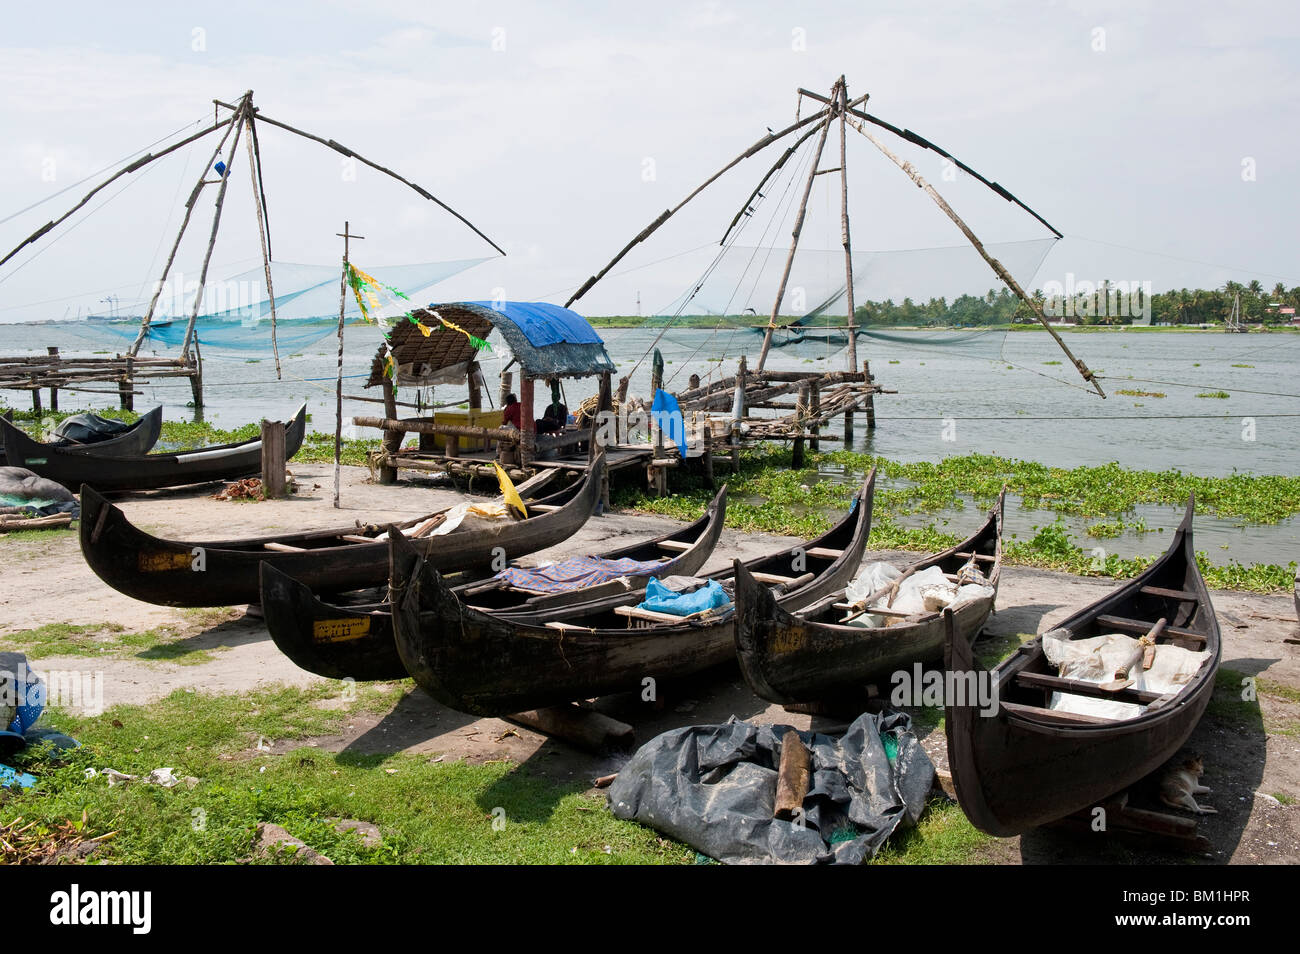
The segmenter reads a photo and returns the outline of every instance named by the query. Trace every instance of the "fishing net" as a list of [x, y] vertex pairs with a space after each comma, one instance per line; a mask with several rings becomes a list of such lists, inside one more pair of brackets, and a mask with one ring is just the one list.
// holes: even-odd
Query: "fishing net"
[[[206, 285], [194, 330], [204, 351], [244, 354], [271, 354], [271, 297], [267, 294], [264, 268], [259, 266]], [[340, 296], [340, 267], [336, 265], [310, 265], [273, 262], [272, 277], [276, 310], [276, 341], [282, 353], [298, 351], [337, 331]], [[181, 348], [198, 284], [178, 281], [164, 286], [148, 331], [146, 349]], [[402, 290], [418, 303], [430, 287], [487, 260], [483, 258], [374, 268], [371, 274], [384, 285]], [[119, 309], [134, 316], [114, 321], [89, 320], [76, 330], [87, 339], [136, 338], [148, 299], [138, 302], [119, 304]], [[368, 323], [351, 287], [343, 300], [346, 324]]]

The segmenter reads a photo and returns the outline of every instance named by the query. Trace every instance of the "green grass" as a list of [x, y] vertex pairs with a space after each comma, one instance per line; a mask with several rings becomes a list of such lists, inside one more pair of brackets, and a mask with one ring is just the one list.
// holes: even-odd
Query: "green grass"
[[47, 624], [40, 627], [0, 635], [0, 646], [25, 653], [30, 660], [54, 656], [103, 657], [130, 657], [142, 660], [167, 661], [187, 665], [196, 665], [214, 660], [213, 653], [187, 644], [178, 631], [170, 627], [162, 627], [141, 632], [127, 632], [122, 625], [110, 622], [85, 625], [62, 623]]
[[[150, 707], [118, 706], [92, 719], [53, 713], [49, 721], [83, 743], [83, 748], [55, 757], [47, 749], [19, 754], [17, 766], [40, 779], [34, 791], [13, 794], [0, 805], [0, 823], [21, 817], [48, 825], [87, 815], [92, 836], [117, 831], [97, 857], [117, 863], [237, 863], [251, 856], [257, 823], [273, 821], [338, 863], [692, 863], [694, 852], [638, 825], [617, 820], [604, 808], [604, 796], [585, 792], [587, 779], [561, 785], [518, 765], [435, 762], [430, 755], [362, 755], [291, 746], [283, 755], [257, 751], [257, 741], [296, 741], [339, 731], [360, 712], [387, 713], [406, 689], [403, 685], [360, 687], [353, 702], [340, 708], [322, 707], [339, 699], [339, 683], [303, 690], [276, 687], [235, 697], [178, 691]], [[141, 776], [162, 765], [201, 780], [193, 790], [132, 784], [109, 788], [102, 777], [86, 779], [85, 769], [110, 767]], [[377, 824], [384, 840], [380, 846], [365, 849], [357, 836], [334, 831], [330, 818], [353, 818]], [[493, 827], [494, 813], [505, 821], [499, 831]]]
[[1197, 398], [1229, 399], [1231, 395], [1225, 391], [1220, 390], [1216, 391], [1199, 393], [1194, 396]]
[[930, 800], [926, 812], [915, 827], [907, 829], [889, 841], [872, 862], [878, 864], [968, 864], [981, 862], [980, 853], [997, 840], [973, 827], [959, 806], [945, 798], [935, 796]]

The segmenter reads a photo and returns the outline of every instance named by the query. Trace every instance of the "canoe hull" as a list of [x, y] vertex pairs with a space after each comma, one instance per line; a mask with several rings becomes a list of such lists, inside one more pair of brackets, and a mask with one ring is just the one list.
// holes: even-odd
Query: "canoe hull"
[[[737, 567], [736, 650], [742, 673], [750, 686], [761, 698], [784, 705], [828, 700], [836, 697], [860, 695], [870, 683], [883, 690], [894, 672], [943, 659], [946, 633], [943, 617], [936, 612], [918, 620], [878, 628], [856, 627], [838, 623], [844, 612], [822, 603], [793, 614], [781, 608], [768, 589]], [[1002, 511], [1001, 498], [981, 528], [973, 536], [950, 549], [913, 565], [914, 570], [935, 566], [954, 573], [966, 560], [958, 554], [974, 552], [994, 562], [980, 565], [994, 589], [993, 595], [958, 606], [954, 614], [960, 637], [973, 642], [992, 612], [1000, 575]]]
[[[391, 589], [397, 650], [410, 675], [438, 701], [454, 709], [480, 715], [499, 715], [627, 690], [647, 692], [659, 681], [689, 675], [734, 659], [734, 612], [685, 623], [638, 623], [639, 628], [619, 628], [615, 606], [635, 606], [644, 596], [636, 593], [619, 601], [598, 601], [529, 618], [483, 613], [466, 606], [436, 573], [400, 540], [393, 540]], [[812, 579], [780, 597], [786, 607], [804, 606], [843, 586], [859, 566], [870, 528], [873, 473], [856, 499], [854, 510], [832, 530], [817, 539], [751, 563], [752, 569], [779, 574], [813, 566]], [[820, 550], [838, 553], [834, 558], [814, 556]], [[730, 569], [713, 577], [730, 577]]]
[[[96, 444], [71, 449], [38, 444], [11, 427], [5, 434], [5, 454], [14, 466], [23, 466], [76, 492], [86, 483], [101, 493], [164, 488], [239, 478], [259, 473], [261, 469], [261, 439], [173, 454], [145, 454], [138, 456], [108, 456], [95, 452]], [[285, 443], [286, 461], [300, 449], [305, 434], [306, 412], [304, 404], [286, 426]]]
[[[269, 563], [262, 564], [261, 600], [266, 624], [275, 645], [301, 668], [332, 678], [352, 678], [358, 681], [406, 678], [408, 674], [394, 642], [391, 604], [386, 601], [366, 606], [350, 606], [330, 603], [315, 596], [308, 586], [288, 576]], [[665, 563], [655, 575], [693, 574], [701, 568], [714, 549], [724, 524], [727, 487], [723, 487], [700, 519], [680, 530], [600, 554], [607, 559], [648, 559], [660, 540], [690, 540], [692, 548]], [[540, 598], [529, 607], [552, 607], [581, 600], [585, 591], [579, 590]], [[476, 598], [465, 593], [479, 585], [477, 579], [454, 587], [459, 596], [471, 601]], [[525, 609], [524, 600], [516, 595], [515, 608]]]
[[[87, 563], [102, 580], [127, 595], [153, 604], [185, 607], [226, 606], [260, 601], [260, 566], [267, 562], [316, 591], [342, 591], [384, 584], [388, 576], [388, 546], [386, 542], [357, 543], [342, 541], [341, 536], [358, 534], [356, 527], [242, 540], [203, 542], [170, 540], [149, 535], [129, 523], [122, 511], [91, 490], [82, 495], [81, 547]], [[435, 565], [452, 572], [487, 566], [503, 554], [507, 560], [560, 543], [583, 525], [600, 501], [600, 462], [575, 489], [568, 503], [558, 510], [484, 529], [419, 539], [414, 543]], [[268, 550], [267, 544], [303, 547], [299, 553]]]
[[1012, 836], [1097, 805], [1159, 769], [1174, 756], [1196, 728], [1212, 696], [1221, 653], [1220, 633], [1212, 604], [1196, 564], [1191, 529], [1193, 506], [1192, 501], [1168, 551], [1136, 578], [1062, 622], [1054, 631], [1077, 639], [1114, 631], [1128, 620], [1137, 624], [1131, 634], [1163, 617], [1184, 636], [1173, 635], [1173, 644], [1208, 652], [1198, 671], [1175, 697], [1163, 699], [1133, 718], [1084, 720], [1058, 715], [1044, 706], [1051, 691], [1021, 680], [1056, 676], [1043, 652], [1041, 638], [1030, 642], [991, 672], [985, 672], [973, 662], [973, 648], [952, 630], [946, 634], [945, 661], [950, 672], [986, 679], [999, 704], [984, 708], [947, 699], [945, 718], [949, 760], [959, 803], [974, 826], [997, 836]]

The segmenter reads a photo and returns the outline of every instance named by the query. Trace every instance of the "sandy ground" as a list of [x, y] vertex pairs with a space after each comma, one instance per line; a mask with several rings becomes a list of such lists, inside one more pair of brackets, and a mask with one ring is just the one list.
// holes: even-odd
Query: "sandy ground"
[[[134, 632], [170, 625], [195, 649], [210, 650], [213, 660], [195, 665], [121, 658], [95, 659], [93, 666], [104, 673], [104, 705], [152, 702], [181, 687], [231, 694], [269, 683], [303, 686], [325, 681], [296, 667], [276, 650], [257, 618], [236, 613], [179, 610], [137, 602], [102, 583], [83, 562], [75, 536], [66, 534], [48, 541], [0, 541], [0, 636], [55, 622], [91, 624], [113, 621]], [[1203, 820], [1201, 830], [1212, 842], [1211, 860], [1256, 863], [1300, 862], [1300, 804], [1279, 805], [1258, 792], [1300, 798], [1300, 704], [1263, 699], [1263, 720], [1290, 725], [1290, 730], [1266, 735], [1262, 722], [1253, 732], [1226, 728], [1207, 716], [1189, 743], [1205, 754], [1210, 803], [1220, 812]], [[194, 541], [416, 516], [460, 501], [462, 494], [424, 482], [384, 487], [369, 483], [364, 468], [345, 468], [341, 511], [332, 508], [332, 467], [302, 463], [293, 467], [301, 491], [290, 500], [252, 504], [215, 501], [193, 489], [124, 495], [118, 502], [133, 522], [152, 533]], [[558, 779], [582, 784], [618, 768], [627, 756], [594, 756], [498, 719], [479, 719], [449, 710], [412, 688], [389, 713], [352, 719], [342, 735], [310, 741], [327, 750], [372, 753], [424, 752], [477, 761], [509, 759]], [[832, 727], [833, 720], [788, 713], [755, 697], [733, 669], [704, 675], [671, 687], [656, 707], [618, 696], [600, 701], [600, 707], [634, 725], [640, 742], [674, 726], [740, 719], [805, 727]], [[1216, 591], [1214, 598], [1225, 638], [1222, 666], [1300, 689], [1300, 647], [1284, 641], [1298, 632], [1291, 598]], [[1114, 586], [1114, 582], [1007, 566], [1003, 572], [997, 610], [986, 631], [987, 637], [1043, 632]], [[593, 519], [564, 545], [536, 555], [537, 559], [609, 548], [619, 537], [634, 539], [662, 532], [674, 521], [646, 515], [612, 514]], [[1037, 832], [1020, 839], [997, 840], [989, 857], [1003, 862], [1106, 861], [1115, 857], [1054, 832]], [[779, 539], [726, 531], [708, 568], [771, 550]], [[87, 658], [72, 656], [40, 659], [43, 669], [86, 669]], [[931, 732], [923, 741], [939, 765], [945, 762], [942, 732]], [[872, 553], [901, 566], [916, 554]]]

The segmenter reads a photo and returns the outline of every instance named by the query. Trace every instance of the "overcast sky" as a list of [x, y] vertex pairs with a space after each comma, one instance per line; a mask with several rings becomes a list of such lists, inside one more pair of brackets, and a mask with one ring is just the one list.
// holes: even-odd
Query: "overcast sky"
[[[841, 72], [875, 115], [918, 132], [1005, 186], [1065, 233], [1029, 281], [1035, 288], [1067, 276], [1151, 281], [1155, 287], [1215, 287], [1230, 278], [1300, 286], [1294, 240], [1299, 220], [1297, 36], [1300, 16], [1286, 3], [956, 2], [562, 4], [379, 2], [232, 3], [169, 3], [138, 13], [131, 4], [51, 3], [14, 8], [0, 49], [0, 220], [212, 115], [212, 98], [232, 101], [249, 88], [264, 113], [340, 142], [421, 184], [474, 222], [510, 253], [440, 287], [438, 298], [563, 298], [660, 213], [764, 133], [794, 120], [798, 86], [825, 92]], [[157, 276], [190, 189], [213, 146], [206, 141], [124, 178], [74, 219], [0, 269], [0, 321], [57, 318], [112, 296], [137, 300]], [[265, 126], [261, 132], [275, 258], [287, 262], [334, 264], [343, 220], [364, 236], [351, 258], [370, 266], [490, 256], [492, 249], [435, 205], [364, 167], [353, 177], [335, 153]], [[875, 250], [955, 245], [962, 237], [865, 139], [849, 131], [854, 247]], [[628, 267], [668, 259], [716, 239], [781, 147], [743, 163], [629, 260]], [[1035, 220], [964, 179], [947, 183], [939, 157], [899, 147], [989, 242], [1017, 242], [1049, 235]], [[631, 313], [639, 291], [649, 312], [694, 278], [687, 256], [596, 288], [578, 307], [592, 314]], [[213, 267], [216, 279], [247, 269], [260, 255], [241, 145]], [[806, 239], [812, 248], [838, 244], [837, 176], [822, 176]], [[77, 201], [94, 180], [0, 225], [4, 251]], [[197, 274], [217, 190], [207, 188], [178, 261], [184, 275]], [[832, 136], [822, 168], [838, 165], [838, 139]], [[926, 291], [922, 268], [910, 263], [918, 294]], [[995, 284], [972, 274], [972, 292]]]

